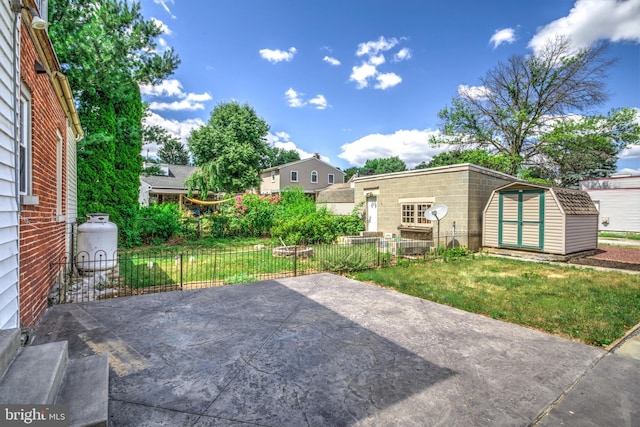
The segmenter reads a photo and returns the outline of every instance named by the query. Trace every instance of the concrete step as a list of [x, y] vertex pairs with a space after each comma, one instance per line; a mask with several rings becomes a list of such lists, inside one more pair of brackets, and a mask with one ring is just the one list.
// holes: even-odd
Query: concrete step
[[1, 378], [16, 356], [20, 348], [21, 331], [17, 328], [13, 328], [15, 329], [0, 330], [0, 376]]
[[108, 426], [108, 380], [109, 376], [108, 359], [108, 354], [102, 354], [69, 361], [59, 393], [55, 400], [55, 404], [70, 404], [69, 414], [70, 418], [70, 426]]
[[34, 346], [28, 346], [23, 348], [8, 369], [0, 381], [0, 403], [31, 404], [52, 404], [57, 395], [67, 362], [68, 354], [68, 347], [67, 342], [63, 341]]

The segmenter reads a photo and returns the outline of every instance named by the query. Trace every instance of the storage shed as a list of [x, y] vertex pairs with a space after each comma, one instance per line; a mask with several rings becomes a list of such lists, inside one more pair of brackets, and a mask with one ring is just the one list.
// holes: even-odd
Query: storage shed
[[484, 210], [483, 219], [483, 247], [504, 248], [533, 251], [561, 255], [565, 255], [597, 248], [598, 223], [598, 211], [588, 194], [583, 191], [518, 182], [503, 186], [494, 190]]

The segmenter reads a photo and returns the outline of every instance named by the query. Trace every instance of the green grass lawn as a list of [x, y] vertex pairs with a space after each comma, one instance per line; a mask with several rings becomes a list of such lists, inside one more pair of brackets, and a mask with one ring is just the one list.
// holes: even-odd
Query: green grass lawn
[[601, 232], [597, 235], [602, 238], [624, 239], [636, 240], [640, 240], [640, 233], [633, 233], [631, 232], [621, 233]]
[[533, 328], [595, 346], [606, 346], [623, 336], [628, 330], [640, 322], [640, 275], [601, 271], [499, 258], [481, 256], [448, 262], [429, 262], [358, 272], [353, 278], [392, 288], [404, 293], [479, 314]]

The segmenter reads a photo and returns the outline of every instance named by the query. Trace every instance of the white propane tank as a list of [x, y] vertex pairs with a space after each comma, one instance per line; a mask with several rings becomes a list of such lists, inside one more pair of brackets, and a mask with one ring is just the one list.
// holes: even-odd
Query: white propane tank
[[84, 271], [102, 271], [111, 269], [117, 265], [117, 248], [118, 230], [117, 225], [109, 221], [109, 215], [100, 213], [87, 214], [87, 221], [78, 227], [78, 237], [76, 263], [78, 269]]

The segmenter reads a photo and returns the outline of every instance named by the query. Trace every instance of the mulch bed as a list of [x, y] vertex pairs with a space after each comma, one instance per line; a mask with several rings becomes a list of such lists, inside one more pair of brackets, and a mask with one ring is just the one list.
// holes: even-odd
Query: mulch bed
[[595, 255], [573, 259], [569, 261], [570, 263], [584, 265], [611, 268], [636, 271], [640, 271], [640, 248], [632, 248], [616, 246], [600, 246]]

